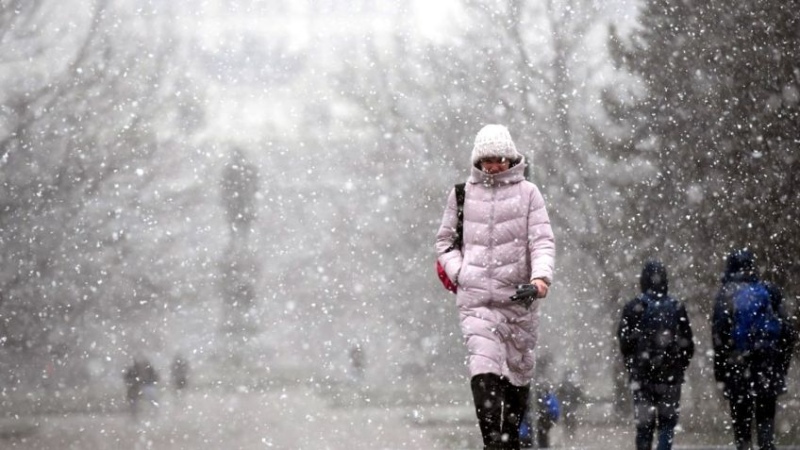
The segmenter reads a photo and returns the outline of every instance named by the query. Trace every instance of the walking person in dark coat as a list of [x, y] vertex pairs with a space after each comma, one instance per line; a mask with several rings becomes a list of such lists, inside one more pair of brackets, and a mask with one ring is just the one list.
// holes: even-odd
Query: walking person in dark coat
[[560, 415], [560, 403], [555, 394], [555, 390], [549, 382], [545, 381], [536, 384], [535, 394], [536, 410], [536, 436], [537, 448], [541, 449], [550, 448], [550, 432], [559, 420]]
[[189, 369], [190, 369], [188, 360], [180, 354], [176, 354], [173, 359], [171, 367], [171, 374], [173, 387], [178, 394], [188, 387], [188, 383]]
[[153, 406], [157, 406], [157, 398], [156, 385], [159, 380], [159, 376], [148, 359], [139, 356], [130, 367], [125, 372], [123, 377], [126, 387], [127, 397], [131, 410], [132, 415], [137, 418], [140, 413], [142, 402], [146, 403]]
[[564, 428], [566, 437], [568, 441], [574, 440], [577, 432], [578, 422], [578, 409], [585, 401], [583, 390], [580, 384], [576, 370], [570, 370], [565, 373], [562, 381], [557, 390], [557, 398], [561, 401]]
[[774, 430], [777, 397], [786, 391], [785, 379], [790, 363], [797, 332], [790, 322], [785, 311], [782, 293], [774, 286], [761, 281], [757, 275], [753, 253], [744, 248], [731, 253], [728, 257], [721, 287], [716, 299], [712, 319], [712, 332], [714, 351], [714, 372], [716, 381], [722, 386], [725, 397], [729, 400], [735, 442], [738, 450], [751, 449], [753, 417], [755, 420], [759, 448], [763, 450], [775, 449]]
[[633, 395], [637, 450], [651, 450], [654, 432], [658, 428], [658, 450], [671, 450], [675, 427], [678, 421], [681, 390], [685, 371], [694, 352], [693, 337], [685, 305], [668, 295], [667, 273], [663, 264], [657, 261], [650, 261], [645, 264], [640, 277], [641, 294], [625, 305], [617, 333], [621, 350], [629, 376], [630, 386]]

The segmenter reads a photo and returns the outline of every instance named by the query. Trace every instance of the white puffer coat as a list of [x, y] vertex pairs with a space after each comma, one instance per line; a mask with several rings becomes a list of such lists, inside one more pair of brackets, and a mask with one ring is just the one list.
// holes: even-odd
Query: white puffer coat
[[471, 376], [486, 373], [493, 373], [508, 378], [511, 383], [518, 386], [526, 385], [532, 380], [534, 368], [534, 349], [537, 339], [539, 316], [538, 311], [539, 301], [534, 302], [528, 310], [509, 300], [519, 284], [529, 283], [532, 278], [540, 278], [552, 282], [555, 251], [554, 237], [543, 198], [537, 187], [523, 178], [524, 161], [499, 174], [490, 175], [474, 167], [466, 186], [463, 229], [463, 248], [445, 252], [453, 242], [457, 220], [455, 189], [450, 193], [435, 245], [439, 261], [449, 276], [458, 285], [457, 300], [462, 331], [469, 353], [469, 368]]

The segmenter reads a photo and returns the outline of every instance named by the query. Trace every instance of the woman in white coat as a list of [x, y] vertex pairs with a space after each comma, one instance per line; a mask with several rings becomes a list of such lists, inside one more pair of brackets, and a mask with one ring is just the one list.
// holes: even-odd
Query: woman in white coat
[[[471, 384], [476, 410], [486, 449], [519, 449], [519, 424], [526, 405], [534, 370], [534, 350], [537, 340], [539, 299], [545, 297], [552, 281], [555, 251], [554, 237], [543, 198], [538, 188], [524, 178], [525, 160], [518, 152], [508, 130], [503, 125], [486, 125], [477, 135], [471, 156], [472, 168], [465, 189], [462, 248], [451, 248], [456, 236], [457, 212], [455, 189], [450, 193], [435, 245], [439, 262], [458, 289], [456, 298], [462, 331], [468, 349]], [[538, 299], [528, 306], [511, 300], [520, 284], [535, 285]]]

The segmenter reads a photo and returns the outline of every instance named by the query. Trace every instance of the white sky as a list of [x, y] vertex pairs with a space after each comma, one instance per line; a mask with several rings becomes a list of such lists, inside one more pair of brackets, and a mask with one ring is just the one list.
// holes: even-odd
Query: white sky
[[412, 7], [415, 15], [418, 28], [424, 35], [430, 38], [436, 39], [444, 37], [446, 34], [445, 30], [448, 19], [453, 17], [456, 13], [453, 0], [412, 0]]

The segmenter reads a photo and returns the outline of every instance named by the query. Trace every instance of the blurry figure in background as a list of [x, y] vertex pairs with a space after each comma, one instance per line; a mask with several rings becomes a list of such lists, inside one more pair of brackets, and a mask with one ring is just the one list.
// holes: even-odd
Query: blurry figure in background
[[656, 424], [658, 429], [658, 450], [672, 449], [674, 430], [678, 422], [681, 391], [685, 371], [694, 352], [693, 336], [685, 306], [680, 302], [668, 295], [667, 273], [663, 263], [649, 260], [644, 266], [640, 278], [641, 294], [627, 303], [623, 310], [617, 334], [622, 355], [629, 374], [629, 381], [633, 396], [637, 450], [651, 450]]
[[520, 428], [520, 438], [521, 448], [534, 448], [534, 435], [537, 448], [549, 448], [550, 444], [549, 433], [561, 416], [561, 406], [555, 389], [548, 375], [554, 359], [550, 353], [544, 352], [537, 359], [535, 374], [535, 386], [526, 404], [526, 408]]
[[523, 415], [522, 421], [520, 422], [519, 431], [520, 448], [533, 448], [534, 444], [533, 435], [535, 432], [535, 428], [533, 425], [536, 419], [535, 415], [536, 415], [535, 411], [532, 411], [530, 400], [529, 399], [528, 407]]
[[755, 267], [754, 255], [747, 248], [729, 253], [721, 288], [716, 298], [712, 318], [712, 332], [714, 351], [714, 372], [716, 381], [722, 385], [725, 397], [729, 400], [735, 443], [738, 450], [751, 449], [753, 417], [755, 418], [757, 438], [760, 450], [770, 450], [775, 448], [774, 431], [777, 397], [787, 390], [785, 379], [790, 363], [793, 347], [797, 339], [797, 331], [790, 322], [784, 309], [783, 296], [778, 288], [760, 280]]
[[128, 368], [124, 375], [124, 380], [127, 390], [127, 397], [133, 417], [138, 417], [144, 404], [150, 407], [157, 407], [157, 383], [159, 379], [158, 375], [149, 361], [143, 357], [138, 357], [134, 359], [133, 365]]
[[173, 359], [171, 366], [171, 374], [173, 387], [177, 393], [182, 392], [188, 385], [189, 362], [178, 352]]
[[[534, 371], [534, 352], [538, 336], [540, 303], [547, 295], [552, 280], [555, 254], [555, 241], [544, 199], [537, 186], [524, 179], [525, 160], [516, 148], [507, 127], [491, 123], [483, 127], [476, 136], [470, 159], [471, 171], [467, 182], [450, 190], [435, 244], [437, 259], [447, 278], [457, 288], [456, 299], [461, 329], [467, 349], [471, 388], [477, 417], [486, 449], [518, 449], [520, 423], [528, 403]], [[462, 185], [464, 202], [460, 201]]]
[[359, 342], [355, 342], [351, 347], [349, 352], [349, 356], [351, 367], [353, 380], [358, 383], [362, 383], [364, 379], [366, 360], [365, 353], [363, 347]]
[[583, 404], [585, 400], [583, 390], [579, 381], [577, 372], [574, 370], [568, 370], [565, 374], [556, 392], [557, 397], [560, 400], [565, 433], [565, 437], [569, 440], [574, 440], [576, 434], [579, 421], [577, 415], [578, 407]]
[[550, 442], [549, 433], [558, 421], [561, 415], [561, 404], [555, 393], [553, 386], [548, 383], [537, 383], [536, 394], [537, 418], [536, 425], [537, 448], [550, 448]]

